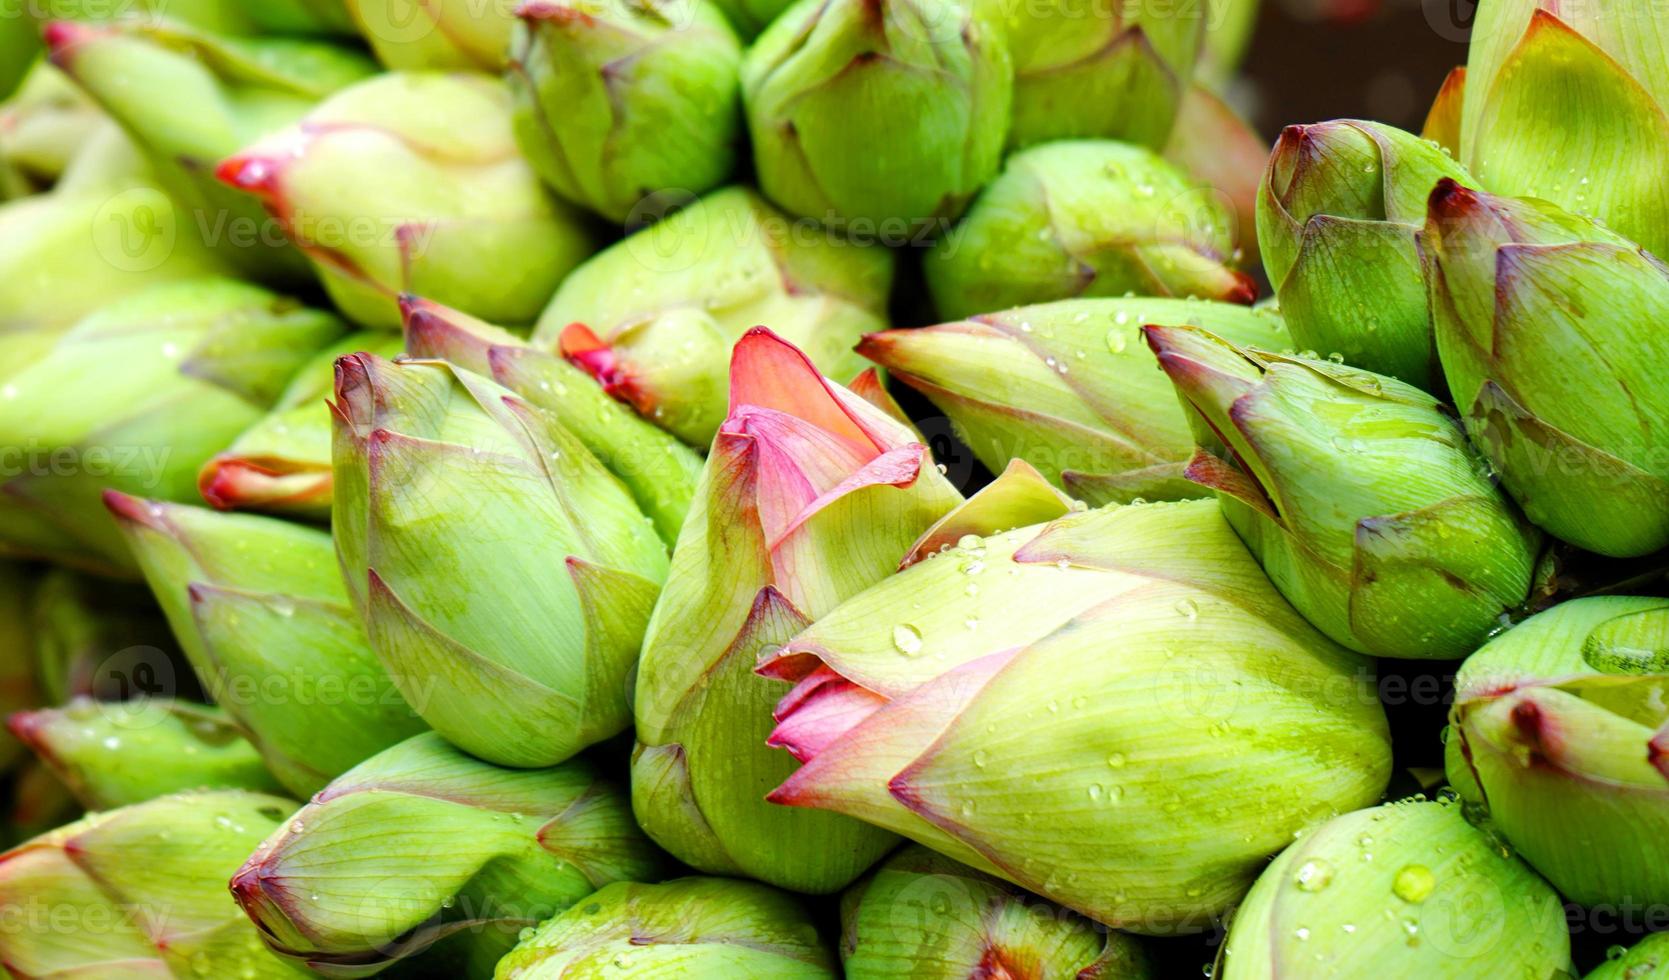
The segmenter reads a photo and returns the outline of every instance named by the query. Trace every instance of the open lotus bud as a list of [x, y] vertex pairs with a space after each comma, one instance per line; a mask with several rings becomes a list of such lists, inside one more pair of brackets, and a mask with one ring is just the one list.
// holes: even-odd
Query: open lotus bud
[[743, 59], [742, 85], [760, 187], [773, 201], [793, 213], [836, 226], [898, 226], [907, 235], [954, 219], [978, 190], [996, 174], [1009, 128], [1014, 89], [1014, 68], [1002, 23], [990, 5], [972, 0], [799, 0], [762, 33]]
[[430, 69], [497, 73], [506, 66], [518, 0], [342, 0], [364, 37], [382, 64], [398, 71]]
[[51, 64], [39, 63], [26, 75], [16, 93], [0, 106], [0, 167], [23, 182], [19, 191], [24, 194], [53, 185], [66, 170], [92, 134], [109, 124], [105, 116], [71, 80]]
[[431, 732], [392, 747], [338, 778], [258, 848], [231, 880], [231, 891], [272, 949], [330, 976], [366, 976], [427, 950], [425, 962], [445, 976], [488, 976], [495, 961], [516, 944], [518, 932], [558, 913], [610, 882], [657, 877], [659, 859], [632, 822], [625, 795], [597, 778], [591, 766], [579, 759], [551, 769], [505, 770], [469, 757]]
[[1669, 599], [1596, 596], [1563, 603], [1530, 618], [1487, 644], [1466, 661], [1457, 677], [1450, 740], [1460, 751], [1450, 755], [1452, 784], [1488, 807], [1491, 819], [1514, 847], [1566, 897], [1581, 904], [1669, 902], [1669, 867], [1654, 858], [1669, 827], [1669, 673], [1663, 655], [1669, 647]]
[[621, 480], [668, 547], [674, 543], [695, 492], [703, 461], [696, 451], [642, 417], [597, 385], [584, 369], [552, 353], [532, 347], [513, 334], [455, 310], [412, 297], [401, 302], [406, 321], [406, 348], [412, 357], [443, 359], [473, 372], [489, 376], [555, 418], [587, 448], [595, 458]]
[[63, 568], [51, 568], [40, 574], [27, 592], [30, 606], [27, 627], [41, 697], [25, 707], [62, 704], [79, 696], [108, 701], [123, 701], [144, 696], [164, 698], [199, 694], [187, 668], [175, 662], [178, 650], [158, 607], [145, 586], [98, 579]]
[[1219, 975], [1224, 980], [1268, 980], [1289, 976], [1510, 977], [1569, 978], [1570, 940], [1558, 895], [1496, 839], [1467, 822], [1458, 803], [1414, 799], [1341, 815], [1301, 837], [1267, 866], [1234, 917]]
[[535, 345], [554, 348], [597, 378], [608, 392], [693, 445], [707, 447], [726, 415], [726, 372], [733, 344], [748, 330], [764, 323], [805, 353], [828, 376], [847, 380], [865, 367], [852, 348], [863, 334], [882, 328], [893, 275], [893, 258], [884, 247], [858, 245], [820, 231], [809, 234], [752, 192], [738, 187], [717, 191], [602, 252], [570, 274], [542, 316], [533, 337]]
[[1567, 542], [1610, 556], [1642, 555], [1669, 544], [1669, 392], [1657, 379], [1657, 366], [1669, 358], [1669, 338], [1639, 326], [1669, 318], [1669, 272], [1658, 259], [1596, 224], [1541, 201], [1496, 197], [1445, 181], [1432, 194], [1423, 245], [1428, 265], [1438, 350], [1450, 392], [1472, 440], [1497, 468], [1502, 483], [1534, 523]]
[[96, 810], [141, 803], [166, 794], [195, 789], [245, 789], [260, 792], [281, 792], [251, 744], [220, 710], [180, 701], [97, 702], [80, 697], [63, 707], [12, 714], [7, 723], [11, 732], [31, 748], [87, 809]]
[[330, 314], [312, 310], [253, 286], [227, 280], [192, 280], [160, 285], [114, 303], [83, 319], [44, 357], [5, 378], [0, 390], [0, 446], [12, 461], [0, 486], [0, 548], [100, 570], [132, 571], [132, 562], [99, 497], [106, 487], [180, 501], [196, 497], [195, 474], [205, 460], [268, 411], [306, 358], [342, 333], [342, 324]]
[[1586, 975], [1585, 980], [1664, 980], [1669, 977], [1669, 933], [1653, 933], [1629, 948], [1614, 946], [1607, 951], [1606, 962], [1594, 971]]
[[340, 356], [361, 351], [392, 358], [404, 349], [400, 335], [377, 331], [354, 332], [320, 352], [301, 369], [270, 412], [239, 436], [226, 450], [209, 459], [197, 476], [202, 498], [218, 509], [258, 510], [302, 519], [323, 521], [329, 518], [332, 497], [331, 418], [326, 402], [334, 388], [334, 364]]
[[632, 674], [649, 616], [667, 569], [667, 550], [626, 489], [554, 416], [477, 374], [439, 361], [390, 361], [359, 353], [338, 361], [334, 408], [335, 491], [333, 517], [336, 546], [349, 594], [364, 617], [373, 647], [403, 694], [433, 728], [469, 752], [507, 766], [553, 765], [629, 726]]
[[1032, 977], [1041, 980], [1100, 978], [1107, 980], [1142, 980], [1154, 976], [1142, 947], [1132, 938], [1105, 928], [919, 845], [900, 850], [841, 897], [842, 959], [848, 980], [888, 980], [907, 976], [924, 980], [956, 980], [986, 976]]
[[[301, 798], [374, 753], [424, 729], [370, 649], [359, 620], [350, 607], [327, 532], [275, 519], [144, 500], [110, 493], [106, 500], [204, 689], [246, 732], [278, 780]], [[446, 697], [440, 690], [414, 688], [421, 697]]]
[[1000, 473], [1013, 460], [1022, 458], [1074, 497], [1092, 504], [1199, 497], [1208, 494], [1183, 476], [1195, 445], [1185, 417], [1139, 332], [1144, 324], [1198, 324], [1244, 344], [1277, 350], [1289, 345], [1281, 319], [1270, 311], [1199, 300], [1111, 298], [1065, 301], [1015, 309], [925, 328], [891, 330], [866, 336], [857, 349], [899, 380], [922, 392], [953, 420], [958, 433], [987, 468]]
[[1661, 10], [1646, 0], [1623, 0], [1602, 5], [1570, 5], [1537, 0], [1506, 0], [1481, 5], [1472, 27], [1466, 74], [1446, 96], [1459, 102], [1459, 155], [1481, 184], [1499, 194], [1540, 198], [1600, 221], [1659, 256], [1669, 255], [1669, 185], [1661, 178], [1669, 163], [1669, 121], [1665, 117], [1665, 100], [1669, 95], [1669, 68], [1660, 45], [1649, 40], [1661, 31]]
[[262, 980], [305, 977], [305, 972], [271, 955], [262, 946], [255, 931], [226, 893], [226, 880], [253, 848], [296, 808], [290, 800], [244, 791], [184, 793], [93, 815], [0, 853], [0, 905], [8, 909], [8, 927], [0, 931], [0, 958], [15, 975], [33, 977], [244, 977]]
[[496, 980], [570, 980], [618, 975], [644, 979], [678, 980], [688, 977], [783, 978], [787, 980], [831, 980], [838, 975], [833, 957], [820, 939], [815, 925], [793, 897], [751, 881], [691, 877], [655, 884], [615, 882], [542, 925], [497, 965]]
[[736, 346], [731, 372], [731, 411], [713, 445], [700, 489], [674, 552], [672, 567], [645, 640], [636, 689], [637, 751], [633, 761], [633, 810], [651, 837], [687, 864], [710, 873], [752, 877], [799, 891], [827, 894], [848, 884], [893, 844], [891, 835], [848, 818], [772, 806], [763, 797], [794, 770], [793, 760], [766, 747], [771, 708], [786, 688], [752, 673], [757, 656], [893, 570], [913, 539], [961, 499], [909, 428], [871, 403], [819, 376], [811, 360], [762, 327], [747, 333]]
[[1034, 473], [1018, 464], [923, 537], [904, 571], [849, 600], [783, 645], [763, 651], [759, 672], [798, 682], [777, 707], [771, 741], [805, 763], [769, 795], [773, 802], [849, 814], [896, 832], [1115, 928], [1147, 934], [1200, 931], [1240, 899], [1271, 855], [1306, 827], [1377, 799], [1391, 772], [1389, 732], [1367, 664], [1312, 628], [1279, 597], [1211, 500], [1137, 504], [1076, 513]]
[[1070, 0], [1046, 0], [1042, 3], [1000, 3], [1014, 64], [1013, 122], [1009, 140], [1014, 147], [1058, 139], [1107, 138], [1158, 148], [1166, 142], [1208, 29], [1202, 6], [1184, 8], [1136, 3], [1079, 4]]
[[1050, 143], [1015, 154], [1006, 162], [1003, 174], [982, 193], [965, 219], [931, 249], [923, 262], [927, 283], [941, 317], [962, 318], [1015, 306], [1071, 298], [1137, 294], [1216, 299], [1250, 303], [1257, 291], [1249, 277], [1229, 266], [1235, 259], [1235, 219], [1230, 205], [1215, 191], [1202, 185], [1150, 150], [1114, 141], [1081, 140]]
[[1271, 155], [1258, 195], [1257, 230], [1264, 264], [1295, 342], [1303, 348], [1342, 356], [1345, 363], [1394, 377], [1427, 391], [1442, 393], [1442, 379], [1434, 344], [1425, 283], [1415, 237], [1425, 218], [1427, 196], [1442, 177], [1472, 183], [1462, 167], [1436, 146], [1396, 128], [1373, 122], [1343, 120], [1285, 128]]
[[564, 198], [619, 223], [658, 206], [667, 194], [701, 194], [726, 182], [734, 167], [742, 127], [739, 76], [741, 45], [724, 15], [706, 0], [531, 0], [519, 8], [520, 24], [512, 44], [513, 64], [507, 76], [516, 97], [516, 136], [534, 169]]
[[1488, 469], [1446, 407], [1413, 386], [1341, 364], [1244, 350], [1196, 327], [1145, 327], [1146, 340], [1198, 423], [1206, 444], [1189, 465], [1188, 478], [1217, 491], [1225, 515], [1287, 600], [1334, 641], [1360, 652], [1382, 657], [1456, 659], [1471, 653], [1528, 597], [1542, 539], [1489, 478]]
[[563, 276], [590, 251], [590, 240], [577, 215], [553, 199], [518, 151], [512, 131], [510, 94], [500, 81], [483, 76], [394, 72], [353, 85], [326, 99], [294, 126], [260, 140], [220, 164], [219, 179], [258, 196], [289, 237], [308, 255], [331, 297], [347, 316], [366, 326], [396, 328], [400, 325], [397, 297], [404, 292], [418, 293], [500, 323], [530, 323]]
[[134, 137], [171, 193], [193, 213], [208, 242], [249, 277], [291, 285], [309, 278], [305, 259], [270, 225], [258, 200], [215, 179], [214, 169], [221, 159], [260, 138], [292, 124], [329, 93], [369, 76], [375, 67], [367, 58], [327, 43], [292, 39], [231, 38], [165, 20], [100, 23], [53, 22], [45, 31], [52, 60]]

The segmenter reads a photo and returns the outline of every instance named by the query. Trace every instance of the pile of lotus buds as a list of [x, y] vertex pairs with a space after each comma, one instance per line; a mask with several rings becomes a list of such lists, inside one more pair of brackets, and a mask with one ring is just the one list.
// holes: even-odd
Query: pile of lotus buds
[[1466, 63], [1441, 86], [1420, 135], [1364, 119], [1287, 126], [1271, 149], [1231, 108], [1255, 0], [35, 0], [0, 15], [0, 718], [0, 967], [16, 978], [754, 978], [1641, 980], [1669, 972], [1669, 544], [1669, 11], [1646, 1], [1481, 0]]

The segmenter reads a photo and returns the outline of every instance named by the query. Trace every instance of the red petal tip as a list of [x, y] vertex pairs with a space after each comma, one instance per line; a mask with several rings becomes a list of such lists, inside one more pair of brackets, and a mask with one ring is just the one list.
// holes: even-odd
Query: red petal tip
[[215, 178], [228, 185], [252, 193], [266, 197], [276, 196], [278, 192], [279, 162], [271, 158], [255, 156], [233, 156], [222, 161], [215, 169]]
[[103, 493], [103, 500], [107, 508], [117, 519], [150, 527], [156, 530], [164, 530], [160, 506], [139, 498], [127, 495], [115, 490], [106, 489]]

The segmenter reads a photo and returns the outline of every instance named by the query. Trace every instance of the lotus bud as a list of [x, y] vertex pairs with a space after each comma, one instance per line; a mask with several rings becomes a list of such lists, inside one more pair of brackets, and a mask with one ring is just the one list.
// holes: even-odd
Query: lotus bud
[[176, 665], [177, 648], [156, 604], [144, 586], [93, 578], [62, 568], [51, 568], [35, 576], [32, 589], [19, 588], [19, 599], [27, 592], [30, 607], [26, 627], [31, 648], [26, 657], [36, 670], [39, 698], [25, 707], [62, 704], [74, 698], [87, 697], [107, 701], [123, 701], [143, 697], [164, 698], [199, 695], [188, 670]]
[[1442, 177], [1470, 184], [1466, 171], [1442, 150], [1406, 132], [1380, 123], [1343, 120], [1285, 128], [1274, 149], [1258, 193], [1257, 224], [1261, 255], [1295, 342], [1302, 348], [1341, 355], [1346, 363], [1393, 377], [1431, 392], [1443, 392], [1416, 235], [1424, 219], [1427, 196]]
[[51, 59], [137, 140], [171, 193], [195, 215], [208, 242], [246, 275], [290, 286], [309, 280], [306, 260], [281, 237], [266, 230], [268, 223], [259, 201], [214, 179], [217, 162], [253, 141], [294, 123], [329, 93], [369, 76], [375, 67], [367, 58], [327, 43], [298, 40], [224, 37], [170, 21], [121, 21], [106, 25], [54, 21], [46, 30]]
[[1093, 138], [1115, 139], [1158, 149], [1166, 142], [1208, 30], [1203, 9], [1134, 3], [1077, 4], [1069, 0], [1048, 0], [1044, 3], [1002, 3], [1014, 66], [1013, 121], [1009, 144], [1020, 147], [1051, 140]]
[[770, 741], [803, 762], [769, 797], [773, 802], [857, 816], [1117, 929], [1152, 935], [1199, 931], [1239, 901], [1272, 854], [1306, 827], [1377, 799], [1390, 776], [1390, 733], [1367, 664], [1314, 630], [1279, 597], [1211, 500], [1134, 504], [1078, 513], [1031, 468], [1017, 464], [923, 536], [907, 558], [908, 568], [828, 612], [788, 642], [761, 652], [760, 673], [797, 682], [777, 706]]
[[48, 63], [39, 63], [30, 69], [16, 92], [0, 106], [0, 166], [20, 182], [15, 197], [52, 186], [67, 169], [91, 136], [109, 123], [106, 117], [68, 77]]
[[630, 725], [631, 677], [649, 615], [667, 571], [667, 550], [626, 489], [555, 417], [478, 374], [437, 361], [389, 361], [358, 353], [339, 360], [333, 405], [335, 477], [333, 525], [340, 566], [378, 656], [405, 696], [432, 727], [467, 751], [503, 766], [553, 765]]
[[958, 226], [934, 245], [924, 260], [924, 272], [939, 315], [954, 320], [1015, 306], [1078, 297], [1116, 296], [1130, 294], [1206, 298], [1248, 303], [1256, 296], [1255, 283], [1228, 264], [1235, 260], [1235, 219], [1228, 203], [1150, 150], [1110, 141], [1061, 141], [1015, 153]]
[[725, 183], [733, 171], [742, 127], [739, 85], [740, 43], [724, 15], [706, 0], [532, 0], [521, 7], [508, 80], [516, 97], [515, 127], [518, 141], [535, 170], [560, 196], [616, 222], [626, 221], [673, 193], [699, 195]]
[[701, 455], [669, 433], [662, 430], [604, 391], [583, 369], [551, 353], [533, 347], [512, 334], [461, 312], [409, 296], [401, 302], [406, 322], [406, 348], [413, 357], [444, 359], [478, 374], [487, 375], [554, 417], [624, 484], [668, 547], [675, 541], [693, 497], [703, 464]]
[[47, 355], [6, 378], [0, 390], [6, 409], [0, 413], [0, 445], [18, 459], [0, 488], [0, 547], [81, 567], [131, 573], [132, 561], [99, 496], [107, 487], [177, 501], [196, 497], [195, 473], [207, 459], [270, 409], [307, 357], [343, 332], [338, 319], [250, 285], [226, 280], [193, 280], [160, 285], [108, 306], [79, 322]]
[[1473, 651], [1528, 599], [1542, 538], [1488, 478], [1487, 468], [1444, 405], [1410, 385], [1341, 364], [1244, 350], [1198, 328], [1149, 326], [1143, 331], [1159, 362], [1206, 435], [1207, 444], [1188, 465], [1187, 477], [1218, 492], [1224, 514], [1289, 602], [1333, 640], [1360, 653], [1393, 658], [1460, 659]]
[[[111, 492], [105, 499], [203, 687], [246, 732], [276, 777], [297, 796], [306, 797], [360, 761], [424, 728], [370, 650], [358, 617], [349, 605], [327, 532], [263, 516], [219, 513], [202, 508], [140, 500]], [[438, 691], [422, 690], [421, 697], [444, 697]]]
[[1669, 631], [1669, 599], [1605, 596], [1568, 601], [1529, 618], [1481, 648], [1460, 668], [1451, 720], [1451, 781], [1474, 802], [1486, 804], [1491, 820], [1518, 851], [1567, 898], [1581, 904], [1669, 901], [1669, 868], [1652, 858], [1669, 827], [1669, 707], [1665, 707], [1669, 681], [1662, 654]]
[[1559, 898], [1525, 863], [1463, 817], [1461, 805], [1418, 798], [1341, 815], [1300, 837], [1265, 869], [1234, 917], [1219, 975], [1225, 980], [1268, 980], [1283, 976], [1570, 977], [1570, 939]]
[[809, 356], [825, 375], [848, 380], [866, 365], [851, 349], [863, 334], [886, 327], [885, 312], [893, 277], [893, 259], [886, 248], [849, 243], [823, 232], [811, 234], [749, 191], [738, 187], [717, 191], [600, 253], [569, 276], [539, 320], [533, 344], [558, 351], [598, 379], [611, 394], [692, 445], [707, 447], [726, 415], [726, 373], [732, 346], [748, 329], [764, 323]]
[[343, 0], [360, 31], [380, 61], [395, 71], [438, 70], [483, 72], [495, 75], [506, 66], [518, 0]]
[[842, 962], [849, 980], [878, 980], [901, 977], [946, 980], [993, 975], [1023, 976], [1051, 980], [1103, 977], [1113, 980], [1141, 980], [1154, 976], [1143, 948], [1133, 939], [1029, 895], [1001, 880], [967, 867], [917, 844], [900, 850], [841, 897]]
[[551, 198], [518, 150], [512, 132], [510, 94], [500, 81], [484, 76], [393, 72], [350, 86], [323, 101], [296, 124], [257, 142], [220, 163], [218, 178], [256, 196], [313, 263], [328, 293], [347, 316], [368, 327], [399, 327], [398, 294], [419, 293], [499, 323], [529, 324], [565, 274], [591, 250], [590, 237], [576, 215]]
[[323, 521], [329, 518], [332, 494], [331, 419], [326, 403], [334, 387], [334, 364], [340, 356], [361, 351], [392, 359], [404, 349], [400, 335], [377, 331], [359, 331], [324, 349], [303, 366], [270, 412], [239, 436], [229, 447], [209, 460], [198, 474], [198, 486], [203, 499], [218, 509], [258, 510], [305, 520]]
[[979, 189], [996, 175], [1008, 133], [1014, 90], [1014, 67], [1002, 23], [986, 3], [961, 0], [801, 0], [778, 17], [749, 49], [742, 66], [742, 87], [760, 187], [768, 197], [790, 212], [827, 223], [866, 222], [918, 231], [953, 221]]
[[1661, 29], [1660, 12], [1650, 3], [1633, 0], [1596, 6], [1576, 6], [1531, 0], [1484, 4], [1473, 24], [1465, 80], [1458, 84], [1460, 157], [1481, 184], [1498, 194], [1539, 198], [1598, 220], [1657, 255], [1669, 255], [1669, 187], [1661, 178], [1669, 162], [1669, 127], [1664, 118], [1664, 99], [1669, 96], [1669, 68], [1658, 45], [1647, 41]]
[[1592, 222], [1540, 201], [1496, 197], [1445, 181], [1432, 194], [1422, 246], [1428, 263], [1437, 346], [1450, 392], [1471, 439], [1499, 472], [1501, 482], [1534, 523], [1568, 543], [1609, 556], [1644, 555], [1669, 543], [1669, 445], [1660, 434], [1669, 424], [1669, 390], [1656, 381], [1656, 366], [1669, 357], [1669, 339], [1638, 327], [1669, 317], [1669, 274], [1658, 259]]
[[1607, 952], [1606, 962], [1594, 971], [1586, 975], [1585, 980], [1663, 980], [1669, 976], [1669, 934], [1655, 933], [1647, 936], [1631, 947], [1612, 946]]
[[226, 880], [244, 857], [296, 807], [290, 800], [244, 790], [179, 794], [86, 817], [0, 854], [0, 902], [8, 911], [8, 928], [0, 931], [0, 959], [16, 975], [36, 977], [245, 977], [263, 980], [304, 977], [306, 973], [270, 955], [226, 892]]
[[807, 357], [763, 327], [748, 332], [736, 346], [731, 369], [731, 409], [708, 458], [700, 489], [675, 549], [672, 568], [643, 645], [635, 702], [638, 745], [633, 761], [633, 811], [650, 836], [682, 861], [706, 873], [752, 877], [798, 891], [826, 894], [846, 886], [895, 843], [892, 835], [844, 817], [772, 806], [763, 796], [795, 770], [793, 760], [766, 747], [771, 708], [786, 688], [753, 674], [756, 657], [892, 571], [912, 540], [961, 499], [909, 428], [869, 402], [822, 377]]
[[78, 697], [65, 706], [12, 714], [7, 723], [12, 734], [29, 746], [39, 759], [58, 776], [85, 807], [94, 810], [131, 805], [171, 793], [200, 788], [282, 793], [254, 748], [219, 709], [177, 701], [138, 700], [111, 704]]
[[516, 944], [518, 932], [560, 912], [612, 881], [657, 878], [659, 859], [632, 822], [624, 794], [598, 778], [590, 765], [580, 760], [539, 770], [505, 770], [469, 757], [431, 732], [394, 746], [338, 778], [256, 849], [230, 881], [233, 894], [273, 950], [330, 976], [367, 976], [426, 950], [425, 963], [446, 976], [488, 976], [495, 961]]
[[705, 976], [766, 977], [787, 980], [831, 980], [839, 974], [811, 919], [793, 897], [752, 881], [691, 877], [651, 885], [617, 881], [540, 926], [497, 965], [496, 980], [550, 980], [619, 974], [643, 980]]
[[112, 3], [107, 0], [44, 0], [23, 5], [24, 19], [33, 21], [36, 29], [54, 20], [91, 21], [135, 21], [154, 22], [164, 19], [217, 32], [238, 35], [255, 35], [265, 33], [294, 34], [343, 34], [352, 32], [352, 25], [340, 3], [312, 0], [134, 0]]
[[1070, 495], [1096, 506], [1111, 502], [1184, 499], [1208, 495], [1183, 477], [1195, 445], [1186, 419], [1139, 333], [1143, 324], [1198, 324], [1242, 343], [1275, 350], [1290, 346], [1281, 319], [1271, 311], [1200, 300], [1108, 298], [1063, 301], [981, 315], [965, 321], [867, 335], [857, 349], [897, 379], [921, 392], [952, 419], [960, 436], [989, 470], [1000, 473], [1013, 460], [1024, 459]]

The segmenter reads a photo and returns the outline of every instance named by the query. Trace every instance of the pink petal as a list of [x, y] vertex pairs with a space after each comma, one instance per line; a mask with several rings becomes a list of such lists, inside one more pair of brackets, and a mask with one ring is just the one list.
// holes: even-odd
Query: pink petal
[[810, 760], [886, 704], [886, 699], [845, 679], [829, 668], [823, 667], [795, 687], [779, 704], [774, 715], [779, 724], [767, 740], [767, 745], [786, 749], [802, 763]]

